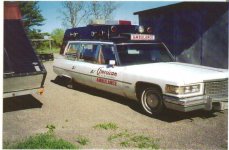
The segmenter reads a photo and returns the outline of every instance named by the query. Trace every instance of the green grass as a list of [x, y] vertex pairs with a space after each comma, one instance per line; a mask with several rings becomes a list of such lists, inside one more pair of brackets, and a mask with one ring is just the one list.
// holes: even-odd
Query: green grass
[[72, 149], [79, 148], [74, 145], [62, 139], [57, 139], [53, 134], [43, 133], [42, 134], [38, 134], [34, 136], [32, 136], [22, 141], [15, 144], [11, 145], [7, 143], [3, 145], [3, 148], [6, 149], [6, 148], [9, 149]]
[[148, 136], [142, 135], [138, 135], [134, 133], [130, 133], [126, 130], [112, 135], [108, 137], [108, 141], [110, 142], [115, 141], [119, 143], [120, 145], [121, 146], [126, 148], [131, 147], [135, 148], [154, 149], [159, 149], [158, 140], [152, 138]]
[[8, 141], [3, 141], [3, 148], [5, 149], [9, 149], [10, 147], [10, 142]]
[[100, 123], [102, 124], [98, 124], [94, 126], [94, 128], [99, 129], [112, 130], [116, 130], [118, 128], [117, 124], [113, 123]]
[[143, 135], [139, 135], [132, 137], [130, 140], [133, 144], [135, 147], [142, 148], [146, 148], [159, 149], [159, 145], [157, 144], [157, 140], [154, 139], [150, 137]]
[[79, 144], [84, 146], [85, 145], [86, 145], [90, 142], [89, 139], [83, 136], [78, 136], [76, 139], [76, 140]]
[[50, 124], [49, 124], [45, 127], [48, 129], [48, 133], [52, 133], [50, 134], [54, 133], [54, 131], [56, 127], [54, 125]]
[[224, 145], [223, 143], [220, 147], [223, 149], [228, 149], [228, 146], [226, 142]]
[[110, 141], [120, 138], [126, 138], [130, 137], [130, 132], [129, 134], [127, 130], [121, 132], [120, 133], [111, 135], [108, 137], [108, 141]]
[[128, 141], [124, 141], [120, 142], [120, 145], [123, 147], [129, 147], [130, 146], [130, 142]]

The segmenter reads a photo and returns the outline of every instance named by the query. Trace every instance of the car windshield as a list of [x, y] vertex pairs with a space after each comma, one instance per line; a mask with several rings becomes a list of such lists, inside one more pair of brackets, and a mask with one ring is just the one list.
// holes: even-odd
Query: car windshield
[[143, 64], [159, 62], [169, 62], [173, 61], [173, 59], [163, 44], [118, 44], [117, 47], [118, 54], [120, 59], [121, 65], [126, 65]]

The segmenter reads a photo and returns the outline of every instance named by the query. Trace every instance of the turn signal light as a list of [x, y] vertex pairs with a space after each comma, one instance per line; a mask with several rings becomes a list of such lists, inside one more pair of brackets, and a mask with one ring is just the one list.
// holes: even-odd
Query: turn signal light
[[38, 94], [42, 95], [44, 92], [44, 88], [40, 88], [39, 90], [38, 88]]

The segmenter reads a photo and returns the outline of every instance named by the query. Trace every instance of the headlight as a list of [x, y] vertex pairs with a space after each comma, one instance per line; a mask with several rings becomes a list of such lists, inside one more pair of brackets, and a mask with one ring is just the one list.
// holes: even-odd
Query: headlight
[[166, 85], [165, 91], [167, 92], [165, 93], [178, 94], [187, 94], [196, 93], [200, 92], [200, 85], [194, 85], [184, 86], [180, 86]]

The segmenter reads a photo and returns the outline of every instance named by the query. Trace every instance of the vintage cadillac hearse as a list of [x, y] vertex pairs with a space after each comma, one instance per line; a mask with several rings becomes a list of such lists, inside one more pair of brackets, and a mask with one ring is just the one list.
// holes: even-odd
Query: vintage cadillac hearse
[[75, 28], [66, 30], [63, 43], [63, 47], [61, 51], [61, 56], [55, 58], [53, 67], [55, 74], [69, 79], [69, 83], [76, 82], [95, 88], [117, 94], [140, 102], [142, 107], [146, 113], [154, 115], [162, 112], [164, 108], [172, 109], [185, 112], [201, 109], [209, 110], [216, 109], [225, 109], [228, 99], [228, 70], [177, 62], [175, 60], [168, 49], [163, 42], [157, 41], [154, 36], [150, 27], [146, 28], [140, 26], [132, 25], [125, 21], [119, 21], [117, 25], [112, 24], [106, 25], [89, 25], [85, 27]]

